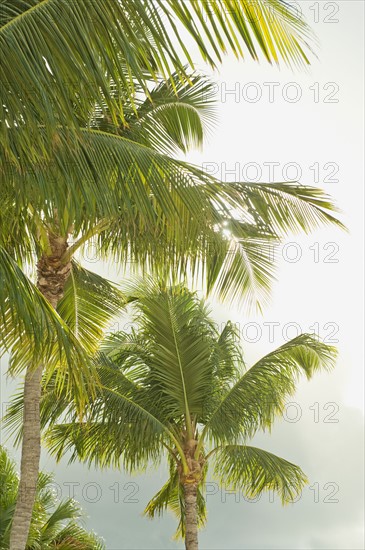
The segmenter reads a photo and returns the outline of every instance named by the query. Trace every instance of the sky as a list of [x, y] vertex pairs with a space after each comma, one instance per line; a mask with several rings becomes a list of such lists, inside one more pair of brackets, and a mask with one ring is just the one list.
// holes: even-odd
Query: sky
[[[318, 332], [325, 341], [339, 347], [339, 358], [335, 371], [300, 383], [297, 394], [288, 402], [283, 419], [279, 419], [272, 433], [258, 435], [253, 443], [300, 465], [311, 481], [297, 502], [283, 508], [277, 498], [265, 494], [258, 502], [247, 502], [241, 494], [230, 494], [209, 476], [207, 485], [208, 525], [200, 534], [200, 548], [208, 550], [285, 549], [352, 550], [364, 548], [362, 521], [364, 500], [363, 483], [364, 390], [363, 359], [363, 180], [363, 113], [364, 75], [363, 43], [364, 3], [349, 0], [337, 2], [299, 2], [300, 6], [319, 39], [318, 58], [306, 73], [274, 68], [264, 63], [241, 62], [228, 55], [219, 70], [214, 73], [201, 64], [201, 69], [210, 74], [216, 83], [218, 123], [202, 151], [189, 153], [187, 159], [229, 181], [239, 173], [244, 180], [275, 181], [299, 178], [302, 183], [321, 186], [333, 197], [342, 211], [341, 219], [349, 229], [348, 234], [330, 226], [305, 236], [292, 235], [278, 251], [279, 267], [270, 302], [261, 316], [211, 301], [214, 319], [223, 324], [229, 319], [238, 324], [247, 363], [251, 365], [255, 360], [300, 332]], [[100, 472], [79, 464], [68, 465], [66, 459], [57, 465], [44, 451], [41, 468], [55, 473], [55, 488], [61, 497], [75, 496], [85, 512], [85, 525], [103, 537], [108, 550], [162, 550], [183, 548], [182, 542], [171, 540], [177, 522], [171, 514], [153, 522], [141, 516], [145, 505], [166, 480], [166, 467], [132, 476], [111, 469]], [[6, 405], [15, 383], [4, 376], [7, 361], [2, 358], [1, 402]], [[113, 266], [89, 261], [89, 267], [119, 282], [122, 277]], [[8, 441], [12, 456], [18, 459], [19, 454]]]

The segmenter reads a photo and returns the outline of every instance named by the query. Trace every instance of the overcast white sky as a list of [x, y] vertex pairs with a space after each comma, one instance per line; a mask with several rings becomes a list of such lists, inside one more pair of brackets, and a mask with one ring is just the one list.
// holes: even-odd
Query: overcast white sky
[[[200, 533], [201, 547], [209, 550], [228, 549], [359, 549], [364, 547], [362, 526], [363, 498], [363, 392], [364, 385], [362, 345], [363, 335], [363, 175], [363, 42], [364, 2], [351, 0], [336, 2], [299, 2], [320, 41], [319, 59], [306, 74], [290, 72], [227, 57], [219, 72], [213, 74], [217, 89], [219, 124], [202, 151], [190, 154], [187, 160], [215, 169], [222, 178], [232, 178], [226, 171], [240, 171], [242, 179], [255, 178], [257, 172], [261, 181], [293, 179], [298, 171], [302, 183], [324, 187], [334, 198], [343, 211], [343, 220], [350, 229], [349, 235], [328, 227], [308, 236], [292, 236], [282, 251], [278, 279], [273, 289], [271, 303], [261, 317], [248, 316], [244, 311], [214, 303], [214, 314], [219, 323], [231, 319], [239, 323], [248, 364], [295, 335], [298, 331], [317, 331], [340, 349], [340, 357], [335, 371], [301, 384], [293, 403], [288, 405], [286, 419], [279, 421], [272, 435], [261, 435], [256, 441], [259, 445], [301, 465], [311, 481], [299, 502], [284, 508], [266, 496], [256, 503], [246, 503], [242, 495], [227, 495], [211, 482], [208, 486], [208, 526]], [[140, 516], [147, 502], [164, 482], [166, 473], [164, 469], [131, 478], [117, 471], [95, 472], [80, 465], [57, 465], [44, 453], [42, 467], [54, 471], [63, 496], [67, 496], [73, 482], [76, 496], [88, 516], [87, 525], [105, 538], [108, 550], [149, 550], [182, 548], [182, 544], [171, 540], [176, 520], [171, 516], [152, 522]], [[120, 281], [111, 268], [93, 264], [94, 268]], [[6, 402], [11, 386], [2, 385], [2, 401]]]

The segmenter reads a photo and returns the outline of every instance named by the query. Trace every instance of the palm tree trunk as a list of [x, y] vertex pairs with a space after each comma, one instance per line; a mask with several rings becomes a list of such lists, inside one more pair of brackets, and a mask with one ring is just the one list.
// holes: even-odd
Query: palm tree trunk
[[36, 491], [38, 476], [41, 447], [40, 444], [40, 423], [39, 406], [41, 391], [42, 365], [35, 370], [28, 369], [25, 377], [24, 390], [23, 437], [21, 463], [21, 472], [16, 507], [13, 518], [13, 525], [10, 538], [10, 550], [24, 550], [26, 546]]
[[184, 486], [185, 508], [186, 516], [186, 522], [185, 545], [186, 550], [198, 550], [198, 537], [197, 514], [197, 483], [185, 483]]
[[[22, 443], [21, 464], [19, 486], [17, 500], [12, 522], [9, 550], [26, 550], [26, 547], [32, 515], [36, 494], [40, 460], [41, 444], [40, 405], [43, 364], [36, 368], [32, 365], [27, 370], [24, 385], [23, 439]], [[38, 276], [37, 285], [40, 291], [55, 309], [63, 294], [65, 285], [71, 270], [71, 263], [64, 264], [60, 261], [67, 248], [67, 239], [50, 234], [49, 239], [51, 254], [42, 256], [38, 263]]]

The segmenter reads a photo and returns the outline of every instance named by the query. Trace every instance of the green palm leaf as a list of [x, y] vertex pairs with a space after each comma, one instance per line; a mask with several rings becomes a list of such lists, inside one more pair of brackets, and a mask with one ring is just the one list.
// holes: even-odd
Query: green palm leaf
[[308, 480], [299, 467], [273, 454], [254, 447], [238, 445], [229, 445], [216, 451], [214, 475], [218, 476], [222, 485], [233, 490], [243, 491], [247, 497], [252, 498], [258, 497], [264, 490], [271, 490], [277, 492], [281, 498], [283, 504], [293, 501], [299, 494]]
[[[211, 353], [211, 343], [215, 333], [213, 325], [209, 326], [205, 321], [207, 314], [206, 309], [196, 296], [188, 293], [182, 287], [180, 293], [178, 287], [171, 291], [155, 284], [153, 280], [149, 280], [130, 289], [131, 295], [138, 299], [137, 306], [137, 323], [141, 331], [146, 335], [145, 344], [150, 353], [149, 362], [149, 384], [151, 388], [158, 387], [160, 406], [174, 418], [185, 414], [187, 423], [190, 424], [190, 416], [200, 412], [203, 404], [202, 397], [209, 388], [211, 367], [209, 361]], [[150, 399], [154, 399], [151, 393]]]
[[217, 441], [232, 441], [241, 433], [245, 438], [252, 437], [258, 429], [271, 428], [276, 415], [282, 413], [286, 399], [294, 394], [299, 375], [304, 374], [309, 380], [314, 373], [322, 369], [326, 370], [333, 368], [337, 352], [334, 348], [320, 342], [315, 336], [303, 334], [286, 343], [276, 350], [263, 357], [242, 376], [236, 382], [226, 394], [222, 397], [221, 401], [211, 413], [203, 432], [210, 434]]
[[171, 154], [180, 151], [185, 153], [192, 148], [201, 147], [203, 143], [204, 133], [211, 130], [216, 121], [215, 110], [215, 91], [214, 84], [205, 77], [195, 74], [189, 75], [189, 83], [181, 79], [178, 73], [174, 73], [170, 80], [162, 80], [149, 91], [149, 97], [144, 96], [143, 89], [136, 84], [138, 94], [133, 104], [125, 98], [124, 110], [125, 124], [120, 117], [118, 126], [113, 125], [112, 117], [107, 115], [107, 105], [97, 107], [91, 119], [91, 126], [100, 130], [120, 135], [164, 153]]
[[38, 366], [41, 361], [48, 361], [51, 372], [60, 362], [65, 366], [78, 365], [80, 369], [80, 376], [84, 376], [90, 381], [91, 374], [85, 352], [65, 323], [53, 309], [30, 280], [4, 249], [0, 246], [0, 321], [2, 350], [12, 351], [11, 370], [14, 374], [28, 365]]
[[273, 231], [280, 235], [290, 232], [296, 232], [301, 231], [308, 232], [318, 227], [324, 223], [332, 223], [344, 230], [343, 224], [331, 212], [339, 212], [332, 200], [320, 189], [300, 184], [296, 182], [254, 183], [241, 182], [228, 184], [225, 189], [232, 205], [236, 199], [238, 212], [241, 210], [240, 205], [243, 198], [247, 213], [254, 219], [257, 224], [269, 226]]
[[[98, 358], [100, 382], [97, 395], [84, 411], [84, 422], [79, 422], [79, 415], [73, 413], [72, 403], [65, 393], [57, 407], [52, 410], [55, 419], [66, 412], [70, 422], [62, 425], [52, 425], [46, 412], [52, 407], [48, 396], [42, 401], [41, 408], [44, 425], [51, 424], [46, 433], [46, 442], [59, 459], [68, 450], [72, 450], [70, 461], [79, 459], [89, 464], [93, 463], [100, 467], [111, 465], [116, 466], [123, 465], [129, 472], [137, 467], [147, 467], [149, 461], [159, 462], [162, 442], [175, 445], [177, 440], [171, 427], [159, 417], [155, 407], [148, 407], [138, 387], [104, 357], [101, 354]], [[8, 412], [8, 425], [16, 426], [16, 416], [20, 403]]]
[[122, 306], [125, 300], [121, 291], [112, 283], [100, 276], [82, 267], [73, 261], [71, 275], [66, 285], [64, 296], [59, 303], [57, 310], [60, 316], [82, 344], [84, 349], [90, 354], [95, 353], [102, 337], [104, 331], [116, 316], [120, 314]]

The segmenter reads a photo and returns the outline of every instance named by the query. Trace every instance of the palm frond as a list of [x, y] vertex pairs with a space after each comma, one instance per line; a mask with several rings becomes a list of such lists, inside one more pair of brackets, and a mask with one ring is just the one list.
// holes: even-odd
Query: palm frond
[[166, 441], [170, 444], [176, 444], [174, 435], [167, 423], [163, 423], [155, 413], [154, 407], [145, 403], [144, 397], [134, 383], [124, 376], [118, 368], [112, 366], [106, 357], [99, 356], [99, 365], [98, 374], [100, 378], [100, 384], [97, 395], [88, 405], [84, 412], [84, 416], [81, 423], [79, 415], [74, 413], [68, 397], [64, 395], [63, 410], [60, 405], [54, 416], [67, 412], [63, 419], [63, 424], [50, 426], [46, 433], [45, 440], [48, 447], [58, 459], [69, 450], [73, 450], [69, 461], [79, 459], [90, 464], [94, 464], [100, 467], [111, 465], [118, 467], [122, 465], [129, 471], [147, 466], [150, 461], [159, 462], [162, 441]]
[[252, 216], [256, 223], [262, 227], [269, 226], [271, 230], [280, 235], [290, 232], [294, 233], [298, 231], [310, 232], [322, 225], [327, 223], [336, 225], [342, 229], [346, 228], [333, 214], [339, 211], [329, 196], [321, 189], [300, 184], [296, 182], [254, 183], [239, 182], [226, 184], [227, 194], [230, 198], [230, 203], [237, 201], [238, 212], [243, 201], [245, 205], [245, 212]]
[[172, 154], [178, 151], [187, 152], [190, 148], [202, 146], [204, 135], [211, 130], [216, 120], [214, 107], [216, 102], [214, 84], [208, 78], [195, 73], [189, 76], [189, 82], [183, 81], [178, 73], [174, 73], [169, 80], [161, 80], [149, 91], [148, 97], [136, 83], [137, 94], [133, 106], [126, 96], [123, 104], [125, 121], [119, 116], [118, 125], [113, 124], [112, 116], [108, 116], [107, 105], [97, 106], [91, 118], [91, 123], [85, 120], [85, 126], [90, 124], [91, 128], [126, 137], [131, 140], [148, 146], [157, 151], [168, 154]]
[[210, 391], [206, 396], [202, 414], [200, 418], [203, 425], [208, 420], [212, 410], [219, 406], [223, 396], [231, 389], [232, 381], [237, 380], [242, 367], [245, 363], [243, 357], [241, 345], [239, 339], [239, 334], [237, 329], [229, 320], [225, 325], [212, 347], [212, 353], [211, 357], [212, 367], [212, 379]]
[[[221, 235], [214, 236], [214, 242], [209, 244], [205, 260], [204, 270], [206, 275], [206, 280], [203, 279], [208, 292], [217, 295], [221, 300], [239, 304], [250, 308], [255, 307], [261, 310], [262, 306], [268, 301], [271, 286], [276, 274], [274, 248], [279, 241], [269, 234], [263, 235], [255, 228], [244, 227], [243, 231], [237, 228], [238, 223], [234, 223], [236, 231], [228, 238]], [[258, 235], [252, 237], [246, 233], [252, 233]]]
[[304, 374], [309, 380], [316, 371], [330, 369], [334, 366], [336, 355], [336, 349], [321, 342], [313, 336], [308, 334], [303, 334], [286, 343], [276, 350], [268, 354], [261, 359], [245, 373], [221, 399], [220, 403], [212, 412], [206, 424], [205, 431], [209, 433], [214, 440], [221, 441], [232, 441], [241, 434], [245, 438], [252, 437], [258, 429], [270, 428], [276, 416], [282, 413], [286, 399], [294, 393], [299, 376]]
[[72, 267], [71, 274], [66, 285], [64, 295], [58, 305], [57, 310], [60, 316], [70, 328], [78, 340], [82, 343], [83, 347], [90, 355], [95, 353], [100, 343], [104, 331], [115, 317], [120, 314], [125, 300], [122, 293], [113, 283], [73, 262]]
[[25, 274], [4, 249], [0, 246], [0, 321], [2, 350], [12, 351], [11, 372], [17, 372], [30, 364], [36, 366], [43, 361], [48, 361], [54, 369], [55, 362], [62, 363], [65, 367], [78, 364], [82, 373], [86, 375], [89, 367], [85, 353], [68, 327]]
[[218, 476], [223, 486], [234, 490], [243, 491], [247, 497], [252, 498], [258, 497], [264, 491], [270, 490], [277, 492], [283, 503], [290, 503], [299, 495], [307, 482], [307, 478], [299, 467], [273, 454], [254, 447], [239, 445], [229, 445], [218, 450], [215, 459], [215, 475]]
[[188, 426], [190, 415], [202, 412], [202, 398], [209, 389], [212, 378], [212, 367], [210, 359], [213, 339], [215, 332], [214, 327], [207, 322], [207, 311], [197, 296], [178, 285], [170, 289], [164, 288], [151, 279], [143, 281], [143, 286], [137, 283], [137, 287], [131, 289], [132, 295], [139, 299], [136, 303], [137, 312], [137, 322], [141, 331], [146, 335], [148, 347], [151, 353], [148, 364], [149, 368], [148, 376], [150, 388], [158, 388], [158, 397], [159, 405], [173, 417], [180, 415], [186, 415]]
[[181, 80], [178, 74], [172, 75], [173, 85], [170, 80], [162, 81], [151, 91], [148, 98], [127, 118], [128, 128], [124, 130], [124, 134], [130, 139], [147, 145], [158, 151], [168, 154], [172, 154], [179, 150], [185, 153], [191, 148], [201, 147], [203, 143], [204, 133], [212, 128], [215, 122], [214, 102], [214, 85], [206, 78], [199, 75], [191, 75], [189, 84]]
[[254, 3], [243, 0], [212, 0], [200, 2], [177, 2], [173, 0], [155, 0], [160, 8], [165, 12], [174, 28], [173, 14], [188, 31], [197, 43], [204, 58], [214, 64], [214, 59], [221, 60], [224, 53], [231, 50], [239, 57], [247, 54], [256, 60], [262, 55], [267, 61], [277, 63], [281, 61], [290, 65], [306, 65], [309, 61], [305, 51], [311, 52], [309, 42], [312, 37], [312, 33], [303, 19], [299, 17], [294, 7], [281, 0], [259, 0]]

